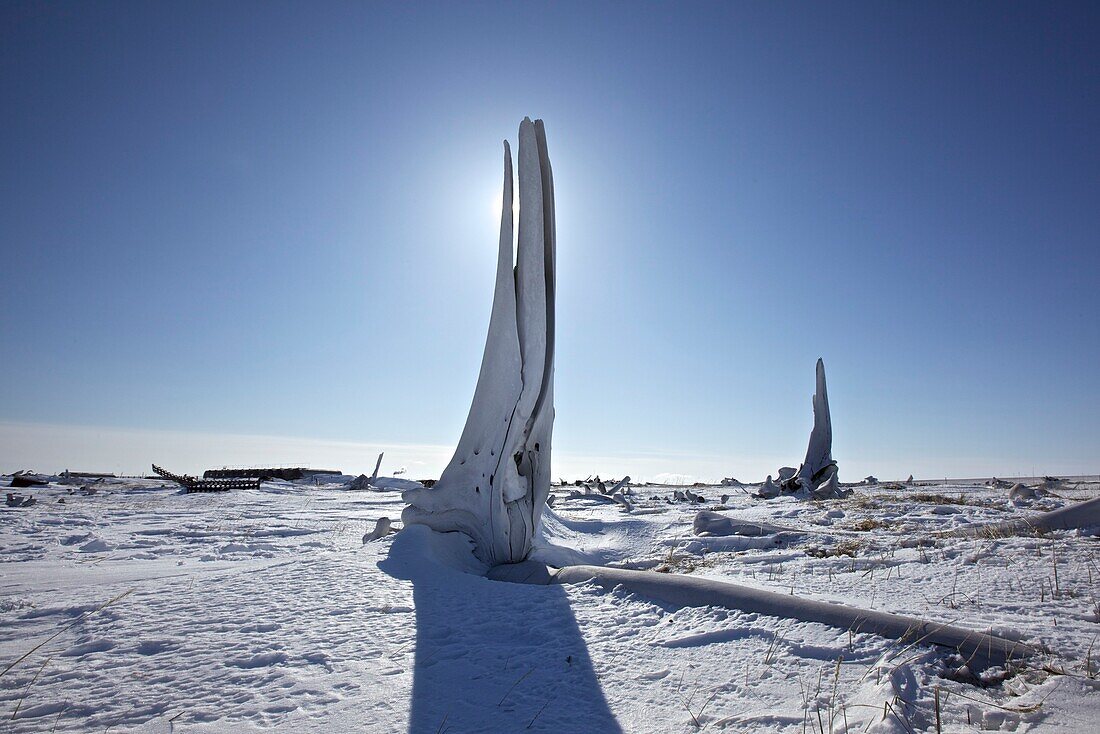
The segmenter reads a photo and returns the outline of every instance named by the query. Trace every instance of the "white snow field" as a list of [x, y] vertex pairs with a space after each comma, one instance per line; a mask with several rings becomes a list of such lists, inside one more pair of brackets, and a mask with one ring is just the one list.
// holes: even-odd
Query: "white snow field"
[[[297, 732], [847, 732], [1100, 732], [1100, 527], [1058, 531], [1027, 537], [939, 536], [944, 531], [1018, 518], [1100, 496], [1098, 477], [1064, 480], [1033, 497], [979, 480], [859, 487], [850, 498], [814, 502], [787, 497], [754, 499], [755, 487], [691, 487], [705, 502], [669, 502], [671, 487], [634, 486], [627, 505], [599, 496], [568, 497], [575, 487], [555, 487], [537, 557], [553, 562], [597, 563], [723, 579], [801, 597], [907, 614], [1020, 639], [1045, 651], [1018, 670], [969, 671], [946, 650], [846, 629], [713, 607], [679, 608], [592, 583], [542, 586], [491, 581], [460, 569], [482, 570], [458, 534], [438, 534], [418, 525], [364, 544], [379, 517], [400, 518], [402, 481], [379, 481], [387, 490], [348, 490], [346, 476], [328, 484], [268, 482], [261, 489], [190, 495], [157, 480], [105, 480], [93, 492], [60, 484], [9, 491], [38, 500], [32, 506], [0, 508], [0, 731]], [[767, 526], [749, 535], [696, 536], [692, 524], [700, 508]], [[577, 553], [545, 547], [546, 538]]]

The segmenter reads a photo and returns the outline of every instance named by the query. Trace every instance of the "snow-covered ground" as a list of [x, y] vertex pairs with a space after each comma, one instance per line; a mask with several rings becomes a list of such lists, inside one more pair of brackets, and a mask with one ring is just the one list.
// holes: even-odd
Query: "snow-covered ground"
[[[545, 530], [552, 543], [577, 549], [575, 560], [709, 576], [797, 595], [898, 612], [1016, 637], [1049, 651], [1009, 678], [987, 670], [982, 679], [960, 677], [944, 651], [822, 625], [716, 608], [677, 608], [593, 584], [536, 586], [495, 582], [454, 568], [466, 550], [461, 540], [416, 528], [363, 544], [377, 517], [401, 515], [399, 491], [349, 491], [341, 484], [267, 482], [262, 489], [189, 495], [156, 480], [107, 480], [89, 494], [76, 485], [9, 490], [38, 499], [33, 506], [0, 509], [0, 731], [246, 731], [256, 729], [339, 732], [736, 732], [1100, 731], [1100, 591], [1100, 542], [1092, 531], [994, 539], [934, 538], [936, 532], [1052, 508], [1100, 495], [1096, 479], [1063, 482], [1052, 495], [1017, 507], [1006, 490], [977, 481], [859, 487], [849, 500], [752, 499], [749, 487], [694, 487], [706, 503], [669, 503], [670, 487], [634, 487], [634, 512], [557, 487]], [[696, 537], [691, 522], [700, 508], [787, 528], [765, 537]], [[542, 549], [543, 557], [561, 561], [563, 552]]]

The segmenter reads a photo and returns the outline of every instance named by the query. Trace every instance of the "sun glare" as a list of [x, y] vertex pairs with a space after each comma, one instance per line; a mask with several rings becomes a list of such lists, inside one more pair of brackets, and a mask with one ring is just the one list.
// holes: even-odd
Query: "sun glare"
[[[502, 213], [503, 197], [498, 189], [493, 195], [491, 200], [492, 226], [492, 231], [496, 234], [499, 230]], [[512, 207], [513, 209], [513, 254], [515, 254], [518, 234], [518, 216], [520, 207], [519, 204], [518, 195], [514, 195]]]
[[[495, 226], [499, 226], [502, 213], [503, 198], [499, 190], [492, 195], [491, 203], [492, 221]], [[512, 208], [514, 221], [518, 221], [519, 205], [519, 201], [518, 196], [514, 196]]]

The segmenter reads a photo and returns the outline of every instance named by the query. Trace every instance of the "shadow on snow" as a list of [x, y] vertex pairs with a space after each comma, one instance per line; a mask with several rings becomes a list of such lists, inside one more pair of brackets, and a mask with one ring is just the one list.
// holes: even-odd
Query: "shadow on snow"
[[[441, 539], [420, 526], [409, 526], [395, 538], [389, 557], [378, 564], [384, 573], [413, 582], [416, 626], [414, 674], [408, 731], [412, 734], [518, 731], [569, 732], [622, 732], [608, 706], [563, 586], [537, 586], [493, 581], [446, 566], [425, 549]], [[446, 542], [463, 543], [455, 533]]]

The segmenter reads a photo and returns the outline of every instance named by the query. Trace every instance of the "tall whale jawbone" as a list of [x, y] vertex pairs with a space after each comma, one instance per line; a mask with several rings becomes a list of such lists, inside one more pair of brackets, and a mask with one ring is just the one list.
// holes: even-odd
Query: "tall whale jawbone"
[[401, 516], [405, 523], [422, 523], [440, 532], [461, 531], [473, 539], [477, 558], [489, 565], [521, 562], [529, 555], [550, 488], [551, 439], [554, 415], [553, 398], [556, 269], [556, 241], [553, 182], [543, 123], [525, 118], [519, 129], [519, 224], [517, 255], [513, 265], [513, 181], [511, 151], [506, 141], [502, 211], [494, 301], [480, 374], [465, 427], [452, 460], [433, 487], [410, 490], [402, 496], [408, 504]]
[[837, 466], [831, 455], [832, 439], [832, 430], [823, 360], [819, 358], [816, 364], [816, 386], [813, 401], [814, 425], [810, 435], [806, 455], [797, 477], [800, 486], [812, 490], [836, 474]]

